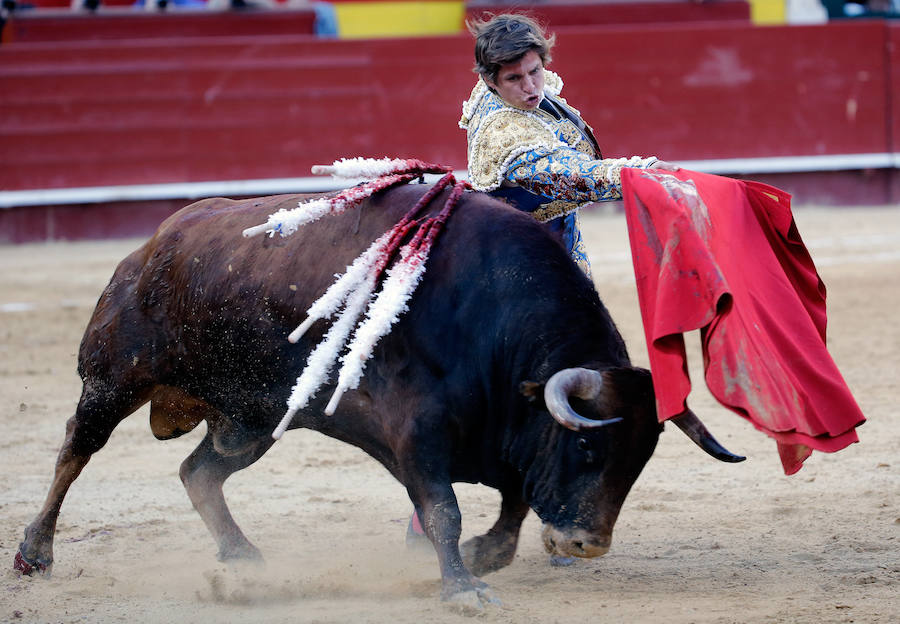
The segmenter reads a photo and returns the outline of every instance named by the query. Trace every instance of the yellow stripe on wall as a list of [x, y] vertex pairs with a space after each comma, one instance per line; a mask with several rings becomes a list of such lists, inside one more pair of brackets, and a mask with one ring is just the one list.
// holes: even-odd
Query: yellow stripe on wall
[[786, 11], [785, 0], [750, 0], [751, 18], [752, 23], [759, 25], [784, 24], [786, 21]]
[[336, 2], [334, 6], [338, 23], [338, 30], [340, 38], [356, 38], [388, 36], [452, 34], [461, 32], [465, 10], [464, 1], [449, 1], [407, 2]]

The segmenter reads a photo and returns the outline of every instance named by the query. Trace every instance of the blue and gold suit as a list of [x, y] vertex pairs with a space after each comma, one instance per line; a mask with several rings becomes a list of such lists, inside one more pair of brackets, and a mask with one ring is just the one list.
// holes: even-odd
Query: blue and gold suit
[[467, 131], [469, 179], [473, 187], [501, 198], [545, 223], [559, 236], [575, 262], [590, 276], [590, 266], [577, 221], [577, 209], [589, 203], [621, 198], [620, 172], [622, 167], [649, 167], [657, 158], [603, 159], [596, 141], [578, 111], [567, 104], [560, 94], [563, 84], [559, 76], [545, 69], [544, 99], [536, 110], [518, 109], [506, 103], [480, 78], [464, 104], [459, 126]]

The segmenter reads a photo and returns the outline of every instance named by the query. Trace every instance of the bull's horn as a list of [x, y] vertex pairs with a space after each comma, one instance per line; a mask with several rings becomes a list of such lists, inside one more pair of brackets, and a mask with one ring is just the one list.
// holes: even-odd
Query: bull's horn
[[576, 413], [569, 404], [569, 397], [574, 396], [581, 399], [588, 400], [598, 397], [603, 387], [603, 375], [597, 371], [581, 368], [572, 368], [559, 371], [550, 378], [545, 387], [544, 396], [546, 405], [552, 417], [565, 427], [574, 431], [597, 428], [621, 421], [621, 417], [602, 420], [589, 419]]
[[683, 413], [670, 419], [677, 426], [693, 441], [708, 454], [717, 459], [724, 462], [735, 463], [744, 461], [746, 457], [733, 454], [722, 446], [710, 433], [699, 419], [689, 408], [688, 409]]

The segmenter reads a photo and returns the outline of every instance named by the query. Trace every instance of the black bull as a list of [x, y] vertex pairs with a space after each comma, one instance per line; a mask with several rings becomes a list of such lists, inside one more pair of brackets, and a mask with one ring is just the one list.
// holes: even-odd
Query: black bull
[[[559, 554], [587, 557], [605, 554], [622, 502], [655, 448], [660, 431], [649, 372], [631, 367], [624, 343], [594, 288], [554, 238], [530, 217], [481, 194], [466, 193], [436, 244], [409, 309], [376, 349], [357, 390], [346, 393], [333, 417], [323, 414], [331, 385], [295, 416], [290, 427], [310, 428], [359, 447], [382, 463], [407, 489], [440, 559], [444, 597], [480, 604], [488, 587], [475, 577], [510, 564], [516, 548], [520, 526], [530, 507], [542, 518], [546, 547]], [[215, 199], [198, 202], [169, 218], [146, 244], [122, 261], [98, 302], [79, 349], [79, 371], [84, 387], [75, 415], [69, 419], [46, 504], [27, 529], [14, 565], [25, 572], [50, 572], [57, 514], [68, 488], [120, 421], [149, 401], [151, 428], [160, 440], [177, 436], [207, 420], [207, 435], [181, 466], [180, 475], [191, 501], [215, 538], [221, 559], [261, 557], [231, 517], [221, 491], [225, 479], [259, 459], [273, 443], [271, 433], [283, 415], [293, 382], [328, 325], [320, 320], [296, 346], [286, 340], [314, 299], [376, 238], [396, 222], [427, 188], [414, 185], [390, 190], [341, 215], [307, 225], [291, 237], [242, 238], [241, 231], [264, 221], [271, 212], [296, 206], [299, 196], [281, 196], [242, 201]], [[458, 481], [483, 483], [502, 492], [500, 518], [487, 533], [459, 547], [461, 516], [451, 484]], [[719, 459], [731, 459], [689, 411], [678, 424]]]

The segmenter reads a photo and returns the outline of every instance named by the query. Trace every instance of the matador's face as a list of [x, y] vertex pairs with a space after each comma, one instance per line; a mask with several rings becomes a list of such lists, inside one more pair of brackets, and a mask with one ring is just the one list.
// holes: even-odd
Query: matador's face
[[506, 103], [520, 109], [533, 110], [539, 105], [543, 96], [544, 82], [543, 63], [538, 53], [531, 49], [518, 61], [502, 65], [495, 82], [486, 77], [484, 79], [488, 86], [495, 90]]

